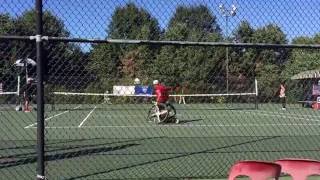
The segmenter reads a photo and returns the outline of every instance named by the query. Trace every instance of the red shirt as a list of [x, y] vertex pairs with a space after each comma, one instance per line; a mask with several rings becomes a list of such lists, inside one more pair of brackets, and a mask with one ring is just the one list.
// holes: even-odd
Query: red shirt
[[161, 84], [158, 84], [154, 86], [156, 98], [156, 101], [159, 103], [163, 103], [167, 102], [169, 98], [169, 93], [167, 92], [173, 88], [167, 87], [165, 87], [165, 86]]

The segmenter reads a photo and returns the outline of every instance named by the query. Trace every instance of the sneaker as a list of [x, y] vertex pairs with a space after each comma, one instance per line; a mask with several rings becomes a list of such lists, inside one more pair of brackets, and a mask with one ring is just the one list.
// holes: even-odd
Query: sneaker
[[179, 124], [180, 120], [179, 122], [179, 119], [176, 119], [175, 123], [178, 124]]
[[22, 106], [18, 106], [20, 105], [16, 106], [15, 110], [18, 111], [22, 111]]
[[282, 108], [282, 110], [286, 110], [286, 108]]

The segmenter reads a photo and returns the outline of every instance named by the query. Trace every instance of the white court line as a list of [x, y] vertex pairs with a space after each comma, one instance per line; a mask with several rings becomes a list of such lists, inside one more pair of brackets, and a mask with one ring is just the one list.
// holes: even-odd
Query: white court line
[[94, 111], [95, 110], [97, 106], [95, 106], [89, 113], [84, 120], [80, 123], [78, 127], [80, 128], [90, 116]]
[[[246, 125], [247, 126], [257, 126], [255, 127], [262, 126], [316, 126], [320, 125], [320, 124], [306, 124], [290, 123], [288, 124], [241, 124], [221, 125], [217, 124], [213, 125], [173, 125], [172, 124], [168, 125], [162, 125], [160, 126], [181, 127], [238, 127]], [[57, 128], [55, 129], [64, 128], [115, 128], [137, 128], [142, 127], [140, 128], [147, 127], [159, 127], [159, 125], [147, 126], [82, 126], [83, 124], [88, 118], [94, 110], [95, 110], [96, 106], [95, 107], [87, 116], [81, 123], [79, 126], [75, 127], [71, 126], [51, 127], [45, 127], [48, 128]], [[273, 113], [261, 113], [264, 112], [269, 112], [267, 111], [257, 111], [259, 112], [253, 111], [247, 112], [241, 111], [237, 111], [243, 113], [247, 113], [259, 116], [260, 115], [269, 116], [290, 118], [295, 119], [299, 119], [307, 121], [314, 121], [319, 122], [320, 120], [303, 118], [304, 117], [297, 117], [293, 115], [289, 115], [284, 113], [277, 114]], [[219, 114], [201, 115], [196, 114], [198, 115], [193, 115], [192, 117], [202, 118], [211, 117], [226, 117], [225, 115], [223, 116]], [[143, 115], [120, 115], [120, 117], [144, 117]], [[70, 111], [66, 111], [45, 119], [46, 121], [52, 118], [53, 118]], [[30, 125], [25, 127], [25, 128], [29, 128], [32, 126], [36, 125], [38, 123], [35, 123]], [[119, 115], [110, 115], [107, 117], [118, 117], [119, 119]], [[304, 115], [306, 116], [318, 118], [320, 116]], [[177, 114], [178, 117], [183, 115], [181, 114]], [[74, 109], [78, 109], [81, 105], [75, 108]], [[35, 128], [37, 127], [33, 127], [31, 128]]]
[[[262, 113], [268, 111], [252, 111], [248, 112], [242, 111], [236, 111], [238, 112], [250, 114], [253, 116], [262, 116], [279, 117], [295, 119], [299, 120], [312, 121], [320, 122], [320, 120], [320, 116], [308, 116], [309, 118], [303, 117], [299, 117], [295, 115], [293, 115], [282, 113]], [[190, 114], [186, 115], [189, 117], [196, 118], [217, 117], [225, 117], [223, 118], [230, 117], [230, 115], [228, 114], [224, 114], [222, 115], [217, 113], [215, 114], [208, 114], [210, 115], [198, 114], [194, 115]], [[129, 115], [123, 114], [121, 115], [107, 115], [104, 117], [117, 118], [136, 117], [145, 117], [145, 115], [138, 115], [132, 114], [134, 115], [127, 114]], [[177, 114], [177, 117], [181, 117], [185, 115], [183, 114]], [[238, 118], [239, 114], [232, 118]], [[310, 118], [319, 118], [319, 119], [310, 119]]]
[[[319, 122], [320, 120], [306, 119], [306, 118], [290, 116], [286, 116], [278, 114], [273, 114], [257, 112], [246, 112], [240, 111], [238, 112], [245, 113], [256, 114], [257, 116], [262, 115], [267, 116], [282, 117], [295, 119], [299, 119], [307, 121], [314, 121]], [[191, 117], [195, 117], [200, 118], [213, 117], [225, 117], [227, 116], [222, 116], [218, 114], [213, 114], [209, 115], [195, 115]], [[111, 116], [106, 116], [109, 117], [130, 117], [134, 116], [135, 117], [145, 117], [141, 115], [109, 115]], [[81, 123], [78, 127], [82, 127], [80, 128], [87, 127], [97, 127], [95, 126], [82, 126], [83, 124], [88, 118], [94, 110], [96, 107], [87, 115], [87, 116]], [[221, 127], [224, 125], [202, 125], [199, 127], [208, 126], [214, 126]], [[57, 116], [67, 112], [70, 112], [68, 111], [61, 113], [47, 119], [46, 120], [50, 119]], [[38, 123], [35, 123], [26, 127], [24, 128], [28, 128]], [[120, 127], [118, 126], [105, 126], [108, 127]], [[177, 114], [178, 117], [183, 115], [181, 114]], [[284, 126], [287, 124], [283, 124], [280, 126]], [[104, 126], [97, 126], [100, 127], [106, 127]], [[129, 127], [129, 126], [122, 126], [125, 127]], [[175, 125], [171, 125], [169, 126], [173, 126]], [[195, 125], [193, 126], [197, 126], [199, 125]], [[229, 126], [231, 125], [227, 125], [225, 126]], [[233, 125], [231, 126], [235, 126], [237, 125]], [[160, 126], [156, 126], [154, 127], [158, 127]], [[276, 126], [276, 124], [273, 125]], [[167, 125], [162, 125], [165, 126]], [[191, 125], [186, 125], [189, 126]], [[315, 125], [314, 123], [313, 125]], [[145, 127], [144, 125], [143, 127]], [[63, 129], [63, 126], [62, 127]]]
[[[319, 122], [320, 120], [320, 118], [319, 120], [306, 118], [302, 117], [298, 117], [293, 115], [284, 114], [280, 115], [282, 114], [269, 113], [253, 112], [245, 112], [239, 111], [242, 113], [246, 113], [260, 115], [270, 116], [273, 117], [271, 116], [276, 117], [282, 117], [287, 118], [298, 119], [308, 121], [314, 121]], [[315, 116], [313, 117], [318, 118], [320, 117]]]
[[[70, 112], [70, 110], [69, 110], [62, 112], [54, 115], [50, 117], [45, 119], [45, 121], [47, 121], [55, 117], [59, 116], [68, 112]], [[34, 123], [25, 127], [23, 128], [29, 128], [37, 124], [38, 123]], [[72, 109], [75, 110], [73, 109], [77, 109], [82, 106], [80, 105]]]
[[[197, 128], [202, 127], [200, 128], [207, 127], [249, 127], [247, 126], [256, 127], [275, 126], [320, 126], [320, 123], [318, 124], [295, 123], [283, 124], [269, 123], [265, 123], [267, 124], [208, 124], [200, 124], [196, 125], [188, 124], [190, 125], [176, 124], [171, 124], [151, 125], [143, 125], [123, 126], [118, 125], [102, 126], [81, 126], [83, 127], [75, 126], [61, 126], [51, 127], [47, 127], [45, 128], [52, 129], [71, 129], [71, 128], [75, 129], [88, 128], [157, 128], [162, 127], [175, 128], [179, 127], [184, 128]], [[37, 127], [33, 127], [31, 128], [35, 128]]]
[[[281, 112], [277, 112], [277, 114], [289, 115], [294, 116], [307, 117], [316, 118], [320, 118], [320, 116], [318, 115], [313, 115], [301, 114], [293, 113], [289, 114]], [[263, 112], [270, 113], [270, 111], [260, 110], [258, 111]]]

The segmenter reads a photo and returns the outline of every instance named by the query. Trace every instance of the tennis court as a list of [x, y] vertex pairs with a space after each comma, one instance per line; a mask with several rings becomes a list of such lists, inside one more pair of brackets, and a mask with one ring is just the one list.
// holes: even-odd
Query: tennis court
[[[147, 112], [152, 104], [59, 104], [54, 109], [48, 105], [45, 118], [46, 130], [46, 153], [48, 176], [67, 179], [86, 178], [108, 178], [112, 179], [130, 178], [193, 177], [201, 178], [226, 177], [228, 169], [233, 162], [242, 159], [250, 159], [273, 160], [284, 157], [300, 157], [319, 158], [318, 153], [320, 144], [317, 140], [320, 133], [320, 112], [294, 104], [289, 105], [286, 111], [282, 110], [280, 104], [260, 104], [258, 109], [251, 108], [246, 104], [174, 104], [177, 110], [177, 116], [180, 120], [180, 124], [156, 124], [146, 121]], [[6, 131], [2, 131], [1, 163], [0, 174], [9, 174], [14, 171], [24, 173], [23, 168], [36, 167], [36, 153], [34, 149], [37, 141], [26, 137], [36, 137], [36, 110], [30, 113], [1, 111], [1, 115], [6, 120], [1, 123]], [[35, 172], [30, 172], [31, 178]]]

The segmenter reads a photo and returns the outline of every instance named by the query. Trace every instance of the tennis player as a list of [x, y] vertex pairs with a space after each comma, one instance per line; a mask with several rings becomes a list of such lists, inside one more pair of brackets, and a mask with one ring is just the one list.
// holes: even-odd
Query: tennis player
[[[169, 91], [173, 90], [177, 87], [171, 88], [173, 87], [167, 87], [160, 83], [159, 82], [158, 80], [154, 80], [153, 82], [155, 95], [156, 95], [156, 101], [158, 105], [160, 111], [164, 110], [160, 108], [164, 107], [159, 105], [161, 104], [162, 105], [169, 106], [167, 105], [169, 102]], [[174, 123], [179, 123], [179, 121], [176, 117], [172, 117], [172, 121], [173, 120], [176, 122]], [[172, 104], [171, 106], [173, 107]]]
[[284, 83], [282, 83], [280, 84], [279, 93], [279, 97], [281, 101], [282, 105], [282, 109], [285, 110], [286, 110], [286, 97], [285, 93], [286, 89]]
[[23, 96], [24, 94], [24, 112], [30, 112], [31, 110], [32, 94], [33, 92], [34, 94], [33, 90], [33, 86], [32, 88], [33, 85], [32, 82], [33, 84], [33, 80], [32, 78], [28, 78], [27, 81], [26, 87]]

